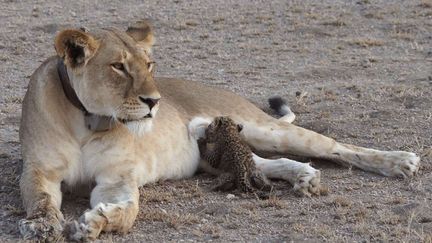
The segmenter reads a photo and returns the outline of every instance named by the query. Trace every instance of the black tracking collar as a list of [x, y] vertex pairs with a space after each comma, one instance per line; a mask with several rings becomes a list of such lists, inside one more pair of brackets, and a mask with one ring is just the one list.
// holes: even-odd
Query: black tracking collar
[[71, 104], [80, 110], [84, 113], [84, 118], [86, 127], [90, 130], [98, 132], [105, 131], [112, 129], [115, 123], [115, 118], [108, 116], [102, 116], [98, 115], [88, 112], [88, 111], [79, 99], [75, 91], [71, 85], [66, 66], [61, 58], [59, 58], [57, 64], [57, 70], [60, 81], [62, 85], [63, 90], [67, 99], [68, 99]]

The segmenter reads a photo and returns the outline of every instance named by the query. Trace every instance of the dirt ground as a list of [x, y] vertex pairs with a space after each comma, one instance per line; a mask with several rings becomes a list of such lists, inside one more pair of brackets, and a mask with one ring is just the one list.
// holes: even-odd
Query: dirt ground
[[[20, 240], [16, 222], [24, 216], [19, 195], [18, 183], [21, 160], [18, 132], [22, 101], [30, 75], [46, 58], [54, 54], [53, 39], [57, 31], [68, 26], [104, 27], [115, 26], [121, 28], [138, 19], [150, 19], [154, 24], [157, 40], [154, 50], [158, 76], [181, 77], [229, 89], [250, 99], [263, 109], [267, 109], [266, 98], [276, 94], [286, 97], [297, 115], [296, 124], [319, 132], [343, 142], [380, 149], [413, 151], [422, 156], [422, 164], [419, 175], [411, 179], [385, 178], [381, 176], [320, 161], [313, 161], [313, 166], [321, 170], [322, 182], [330, 188], [328, 196], [308, 198], [297, 197], [288, 182], [275, 181], [276, 189], [282, 191], [282, 196], [261, 201], [252, 198], [230, 197], [223, 193], [208, 192], [214, 178], [201, 174], [187, 180], [161, 182], [143, 187], [139, 217], [128, 235], [102, 234], [102, 241], [222, 241], [229, 241], [388, 242], [432, 242], [432, 0], [395, 1], [379, 0], [339, 1], [288, 0], [260, 1], [241, 0], [235, 1], [210, 0], [196, 1], [179, 0], [169, 1], [84, 1], [30, 1], [0, 0], [0, 14], [0, 242]], [[89, 205], [88, 199], [66, 195], [62, 209], [67, 219], [76, 219]]]

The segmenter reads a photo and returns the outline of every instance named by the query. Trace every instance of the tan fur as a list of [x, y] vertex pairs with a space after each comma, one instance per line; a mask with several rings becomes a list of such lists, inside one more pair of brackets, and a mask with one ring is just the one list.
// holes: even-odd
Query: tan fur
[[[105, 132], [93, 132], [85, 126], [83, 112], [74, 107], [66, 98], [59, 80], [56, 68], [58, 57], [49, 58], [32, 75], [24, 101], [20, 135], [24, 165], [20, 186], [25, 208], [27, 212], [27, 219], [21, 220], [19, 226], [23, 237], [34, 239], [45, 239], [57, 236], [63, 228], [63, 216], [60, 211], [61, 199], [60, 182], [73, 186], [77, 184], [97, 182], [91, 196], [91, 210], [85, 213], [79, 221], [70, 225], [69, 237], [76, 240], [94, 239], [103, 231], [127, 231], [132, 225], [138, 210], [138, 186], [157, 180], [184, 178], [193, 175], [199, 164], [199, 153], [196, 139], [189, 135], [188, 124], [196, 116], [208, 118], [223, 115], [231, 116], [235, 122], [243, 124], [242, 138], [256, 149], [324, 158], [355, 166], [389, 176], [401, 175], [412, 176], [418, 169], [419, 159], [415, 154], [404, 152], [387, 152], [367, 149], [338, 143], [331, 139], [288, 123], [270, 117], [245, 99], [230, 92], [212, 88], [196, 82], [162, 78], [154, 80], [148, 65], [151, 61], [144, 47], [125, 32], [112, 29], [88, 33], [72, 30], [60, 32], [56, 39], [56, 48], [60, 57], [64, 58], [72, 85], [84, 106], [92, 113], [99, 115], [112, 116], [116, 124], [112, 130]], [[269, 177], [289, 180], [296, 185], [298, 190], [313, 191], [319, 180], [319, 173], [312, 168], [298, 165], [290, 161], [258, 159], [259, 167]], [[139, 97], [161, 99], [152, 110]], [[148, 32], [139, 38], [151, 45], [152, 33]], [[127, 73], [115, 68], [116, 63], [122, 63]], [[153, 118], [142, 118], [149, 114]], [[128, 120], [124, 124], [118, 120]]]

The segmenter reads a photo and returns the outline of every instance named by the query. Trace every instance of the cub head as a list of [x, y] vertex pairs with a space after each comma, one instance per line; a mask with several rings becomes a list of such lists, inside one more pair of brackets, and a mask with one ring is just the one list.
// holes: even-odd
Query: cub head
[[149, 56], [154, 40], [152, 29], [148, 23], [141, 21], [131, 26], [125, 31], [114, 29], [104, 29], [91, 32], [77, 29], [69, 29], [61, 31], [55, 38], [55, 48], [58, 55], [65, 63], [71, 84], [81, 102], [89, 112], [97, 115], [113, 117], [119, 123], [127, 126], [133, 134], [141, 135], [152, 128], [152, 121], [158, 110], [159, 106], [160, 94], [153, 79], [154, 63]]
[[243, 127], [242, 125], [238, 124], [237, 124], [230, 118], [225, 116], [222, 116], [214, 118], [213, 122], [209, 125], [205, 132], [206, 137], [207, 141], [212, 142], [216, 141], [220, 137], [226, 137], [227, 133], [229, 134], [234, 133], [234, 134], [238, 134], [242, 131]]

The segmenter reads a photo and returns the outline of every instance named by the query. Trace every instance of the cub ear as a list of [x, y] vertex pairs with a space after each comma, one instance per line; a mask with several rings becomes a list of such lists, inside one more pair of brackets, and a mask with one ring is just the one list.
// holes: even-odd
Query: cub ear
[[243, 125], [239, 124], [237, 124], [237, 129], [239, 133], [243, 130]]
[[55, 40], [55, 48], [58, 55], [64, 60], [65, 64], [73, 68], [80, 66], [86, 63], [95, 53], [99, 46], [98, 41], [94, 39], [91, 35], [80, 30], [70, 29], [61, 31], [56, 37]]
[[126, 33], [134, 39], [139, 45], [141, 47], [147, 52], [150, 53], [153, 45], [155, 41], [154, 39], [153, 30], [149, 22], [144, 20], [140, 21], [139, 21], [132, 25], [127, 28]]

